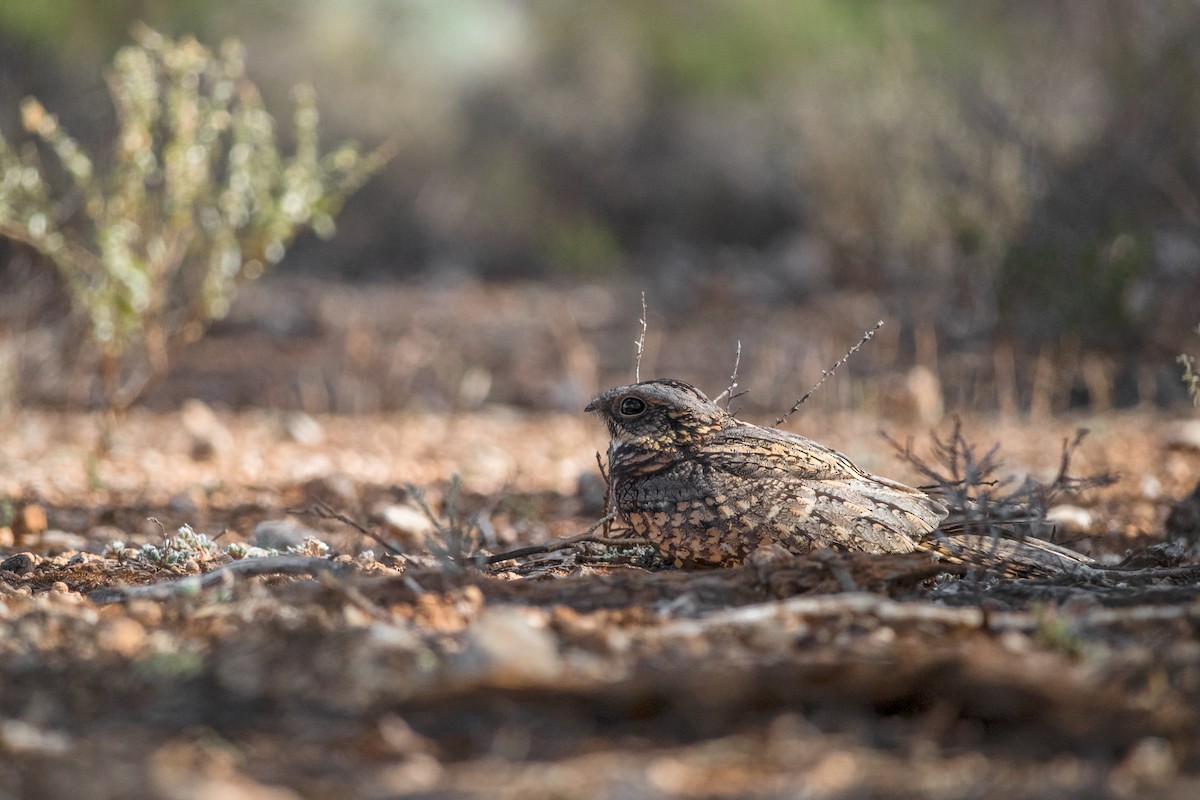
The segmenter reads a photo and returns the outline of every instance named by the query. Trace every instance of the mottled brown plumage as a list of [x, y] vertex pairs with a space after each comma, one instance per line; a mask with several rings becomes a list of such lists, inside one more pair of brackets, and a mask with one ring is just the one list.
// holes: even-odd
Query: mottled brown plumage
[[823, 546], [876, 553], [909, 553], [946, 516], [946, 508], [925, 493], [864, 471], [838, 452], [799, 435], [746, 423], [729, 415], [697, 389], [681, 381], [655, 380], [608, 390], [586, 407], [604, 417], [612, 436], [608, 461], [615, 509], [637, 534], [648, 538], [679, 566], [723, 566], [739, 563], [753, 550], [773, 542], [798, 555]]
[[1002, 538], [1000, 527], [986, 534], [957, 523], [951, 536], [937, 530], [948, 511], [941, 503], [921, 491], [862, 470], [842, 454], [803, 436], [747, 423], [732, 417], [690, 384], [673, 380], [653, 380], [609, 390], [592, 401], [585, 410], [602, 415], [612, 436], [608, 455], [610, 488], [616, 510], [637, 534], [650, 540], [677, 566], [727, 566], [740, 563], [753, 551], [771, 543], [799, 555], [824, 546], [871, 553], [929, 552], [948, 562], [995, 568], [1012, 577], [1090, 568], [1090, 558], [1036, 538]]

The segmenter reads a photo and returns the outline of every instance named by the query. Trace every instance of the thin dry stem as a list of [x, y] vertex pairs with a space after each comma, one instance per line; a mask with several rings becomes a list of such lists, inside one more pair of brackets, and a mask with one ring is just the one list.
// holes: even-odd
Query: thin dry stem
[[646, 296], [644, 290], [641, 293], [641, 302], [642, 312], [640, 320], [641, 331], [639, 337], [636, 341], [635, 383], [640, 382], [640, 367], [642, 358], [644, 351], [647, 328], [647, 311]]
[[350, 517], [335, 510], [325, 502], [318, 500], [306, 508], [298, 509], [286, 509], [287, 513], [310, 516], [320, 519], [335, 520], [351, 527], [382, 546], [390, 553], [394, 555], [402, 555], [403, 551], [387, 540], [378, 532], [368, 528]]
[[610, 538], [606, 536], [596, 536], [595, 532], [613, 521], [616, 513], [611, 513], [594, 523], [585, 532], [552, 543], [530, 546], [482, 558], [480, 563], [489, 565], [526, 556], [544, 554], [570, 548], [578, 544], [587, 542], [616, 547], [626, 547], [648, 545], [648, 540], [632, 538]]
[[735, 398], [746, 394], [746, 391], [739, 392], [735, 392], [738, 386], [737, 379], [740, 363], [742, 348], [741, 340], [738, 340], [736, 350], [734, 366], [730, 378], [730, 382], [726, 389], [714, 399], [713, 403], [718, 403], [725, 398], [726, 407], [726, 411], [736, 417], [736, 412], [731, 412], [730, 407], [732, 402]]
[[848, 359], [873, 337], [884, 324], [884, 320], [879, 320], [874, 327], [864, 333], [861, 339], [855, 344], [827, 370], [822, 370], [822, 377], [782, 416], [775, 420], [773, 427], [779, 426], [813, 395], [827, 379], [833, 375]]

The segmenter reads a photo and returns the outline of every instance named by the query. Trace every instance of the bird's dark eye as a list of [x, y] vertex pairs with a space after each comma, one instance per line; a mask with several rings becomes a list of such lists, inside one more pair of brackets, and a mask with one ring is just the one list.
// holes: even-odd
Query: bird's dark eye
[[632, 396], [628, 396], [622, 400], [619, 408], [620, 412], [623, 416], [631, 417], [636, 416], [645, 411], [646, 407], [646, 403], [639, 398]]

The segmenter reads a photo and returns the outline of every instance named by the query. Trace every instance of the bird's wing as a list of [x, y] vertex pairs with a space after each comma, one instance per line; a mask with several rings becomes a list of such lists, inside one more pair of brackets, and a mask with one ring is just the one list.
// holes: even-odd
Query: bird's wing
[[[764, 487], [762, 502], [774, 503], [777, 497], [786, 507], [772, 535], [784, 546], [794, 550], [799, 546], [838, 546], [872, 552], [910, 552], [920, 538], [936, 527], [946, 513], [946, 508], [923, 492], [861, 470], [846, 457], [832, 449], [795, 434], [749, 425], [735, 425], [713, 436], [701, 446], [695, 456], [710, 467]], [[800, 537], [798, 542], [781, 541], [789, 536]]]

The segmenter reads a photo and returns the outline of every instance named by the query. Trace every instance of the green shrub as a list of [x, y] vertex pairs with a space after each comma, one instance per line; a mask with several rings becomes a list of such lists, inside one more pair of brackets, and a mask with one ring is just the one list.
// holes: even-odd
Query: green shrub
[[[36, 137], [17, 149], [0, 136], [0, 234], [31, 245], [56, 265], [77, 312], [87, 316], [90, 339], [100, 359], [101, 391], [109, 407], [123, 407], [137, 398], [150, 381], [163, 375], [181, 346], [202, 336], [210, 323], [226, 314], [239, 286], [279, 261], [296, 234], [307, 227], [326, 237], [345, 199], [389, 159], [386, 146], [366, 155], [350, 142], [322, 155], [318, 142], [318, 118], [313, 90], [302, 86], [294, 90], [295, 153], [284, 156], [275, 140], [275, 123], [244, 71], [243, 51], [238, 43], [226, 43], [216, 55], [190, 37], [174, 41], [142, 26], [134, 32], [137, 43], [119, 51], [106, 77], [119, 127], [105, 174], [36, 99], [26, 99], [21, 108], [25, 130]], [[41, 150], [55, 154], [68, 185], [61, 190], [39, 160]]]

